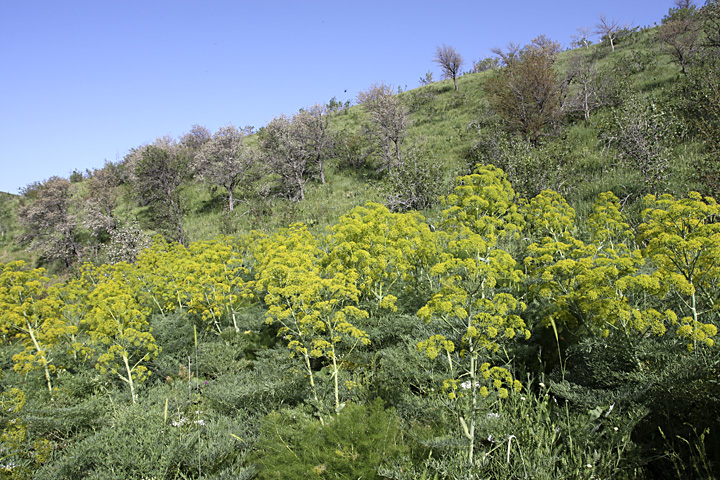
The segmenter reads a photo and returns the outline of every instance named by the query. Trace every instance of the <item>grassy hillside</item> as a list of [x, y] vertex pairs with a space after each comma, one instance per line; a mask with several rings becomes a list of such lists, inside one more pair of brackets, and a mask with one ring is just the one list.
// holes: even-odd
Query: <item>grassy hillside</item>
[[20, 245], [19, 238], [21, 231], [17, 222], [17, 210], [20, 198], [16, 195], [0, 192], [0, 262], [7, 262], [18, 259], [29, 261], [31, 257], [30, 253], [25, 251]]
[[[471, 172], [477, 163], [492, 163], [506, 170], [520, 195], [530, 198], [545, 188], [558, 190], [583, 216], [599, 193], [611, 190], [631, 210], [645, 191], [635, 168], [620, 159], [617, 153], [603, 138], [603, 132], [612, 122], [625, 98], [640, 98], [661, 105], [668, 103], [681, 72], [658, 42], [655, 28], [628, 33], [619, 40], [614, 53], [604, 44], [561, 52], [554, 66], [559, 79], [565, 78], [574, 58], [582, 58], [594, 62], [596, 71], [607, 82], [614, 82], [619, 107], [602, 107], [593, 111], [588, 121], [577, 115], [567, 115], [551, 135], [544, 137], [540, 144], [531, 146], [516, 145], [509, 155], [494, 156], [481, 148], [497, 141], [504, 133], [487, 100], [486, 82], [498, 71], [465, 74], [458, 78], [459, 92], [454, 91], [451, 80], [440, 81], [398, 94], [410, 115], [405, 146], [415, 148], [433, 163], [441, 166], [439, 193], [448, 192], [456, 176]], [[241, 233], [256, 229], [271, 231], [294, 222], [303, 222], [315, 231], [321, 231], [354, 206], [370, 201], [384, 202], [383, 176], [372, 162], [361, 168], [350, 167], [337, 157], [327, 164], [327, 183], [322, 185], [314, 179], [308, 184], [306, 200], [298, 203], [274, 197], [252, 198], [231, 215], [226, 212], [222, 190], [194, 181], [187, 181], [181, 190], [185, 208], [185, 226], [189, 242], [207, 239], [221, 233]], [[673, 145], [667, 178], [660, 191], [681, 193], [700, 188], [693, 182], [690, 166], [699, 148], [689, 138], [682, 138]], [[130, 185], [119, 185], [119, 202], [114, 213], [120, 223], [137, 218], [150, 235], [154, 234], [153, 225], [145, 210], [136, 206]], [[365, 117], [362, 105], [355, 105], [332, 114], [330, 130], [362, 137], [362, 127]], [[7, 259], [22, 256], [14, 234], [2, 246]], [[82, 185], [75, 185], [75, 196], [83, 195]], [[12, 211], [17, 204], [16, 200], [8, 205]], [[435, 215], [432, 209], [424, 213], [430, 217]]]
[[[554, 189], [564, 194], [582, 216], [600, 192], [613, 191], [620, 199], [628, 199], [628, 209], [645, 193], [640, 187], [637, 171], [619, 161], [617, 154], [602, 141], [601, 134], [602, 125], [612, 116], [612, 108], [602, 108], [593, 112], [589, 121], [578, 118], [567, 118], [556, 133], [544, 140], [540, 155], [547, 158], [531, 158], [525, 169], [516, 167], [520, 180], [538, 187], [530, 192], [517, 187], [521, 195], [529, 197], [539, 192], [540, 187]], [[486, 98], [485, 83], [495, 70], [459, 76], [459, 92], [455, 92], [449, 79], [399, 93], [409, 113], [410, 122], [406, 144], [416, 145], [430, 158], [442, 165], [443, 177], [438, 179], [444, 186], [443, 191], [448, 191], [456, 176], [471, 172], [476, 164], [494, 160], [476, 154], [476, 147], [482, 136], [492, 135], [495, 131], [487, 125], [493, 118]], [[270, 206], [269, 215], [255, 222], [238, 216], [232, 220], [232, 228], [242, 231], [261, 226], [272, 229], [296, 221], [304, 222], [313, 228], [322, 229], [351, 208], [369, 201], [383, 201], [381, 189], [382, 178], [371, 168], [352, 170], [336, 162], [330, 166], [327, 185], [311, 182], [306, 201], [296, 204], [276, 199]], [[598, 58], [597, 69], [601, 72], [614, 72], [623, 79], [622, 93], [664, 102], [673, 94], [674, 83], [680, 77], [680, 70], [657, 42], [654, 28], [630, 33], [620, 41], [614, 53], [601, 43], [586, 49], [564, 51], [558, 57], [556, 69], [560, 77], [565, 76], [569, 59], [575, 55]], [[669, 193], [681, 194], [701, 188], [692, 178], [691, 164], [699, 148], [688, 137], [672, 147], [669, 177], [662, 190]], [[207, 216], [207, 206], [199, 216], [199, 202], [188, 215], [192, 239], [206, 238], [220, 232], [218, 217]], [[352, 106], [331, 118], [331, 128], [338, 131], [359, 132], [364, 117], [362, 106]], [[196, 191], [197, 198], [205, 207], [214, 200], [208, 191]], [[545, 178], [525, 178], [537, 172], [532, 169], [543, 169]]]

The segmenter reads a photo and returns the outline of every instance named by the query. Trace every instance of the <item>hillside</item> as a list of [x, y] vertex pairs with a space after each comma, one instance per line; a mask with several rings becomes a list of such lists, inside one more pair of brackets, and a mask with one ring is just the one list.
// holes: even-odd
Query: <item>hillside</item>
[[[583, 215], [597, 194], [611, 190], [630, 208], [649, 190], [642, 187], [637, 166], [623, 159], [607, 138], [607, 131], [623, 112], [623, 101], [648, 102], [663, 110], [658, 115], [673, 114], [671, 97], [676, 90], [680, 72], [666, 48], [658, 41], [656, 29], [629, 31], [617, 41], [617, 51], [610, 51], [605, 44], [560, 52], [553, 67], [563, 84], [565, 111], [550, 133], [535, 144], [522, 143], [508, 136], [488, 101], [486, 83], [498, 72], [492, 69], [481, 73], [467, 73], [459, 77], [459, 92], [455, 92], [449, 79], [403, 92], [398, 95], [408, 114], [407, 129], [403, 147], [438, 167], [433, 193], [447, 194], [456, 176], [471, 172], [477, 163], [490, 163], [505, 169], [520, 195], [528, 198], [547, 188], [560, 191]], [[320, 184], [314, 176], [308, 178], [306, 199], [299, 203], [276, 196], [257, 193], [268, 185], [249, 190], [239, 210], [229, 215], [224, 207], [222, 188], [211, 187], [192, 177], [186, 178], [178, 191], [183, 204], [183, 221], [188, 242], [208, 239], [220, 233], [246, 232], [259, 227], [267, 231], [299, 221], [320, 232], [352, 207], [370, 201], [386, 202], [388, 193], [386, 176], [378, 172], [377, 153], [360, 163], [347, 155], [369, 155], [362, 146], [366, 116], [362, 105], [341, 105], [329, 115], [329, 130], [339, 134], [342, 152], [330, 152], [326, 167], [326, 183]], [[669, 161], [662, 184], [652, 192], [681, 193], [705, 188], [693, 181], [692, 165], [699, 149], [692, 136], [684, 135], [667, 144]], [[117, 183], [112, 215], [115, 225], [136, 221], [151, 235], [159, 231], [146, 208], [140, 207], [126, 173]], [[569, 97], [578, 93], [578, 84], [568, 72], [584, 62], [590, 65], [607, 98], [583, 120]], [[97, 200], [87, 199], [85, 183], [92, 172], [83, 174], [76, 171], [73, 178], [71, 211], [76, 223], [75, 236], [81, 244], [94, 234], [86, 230], [86, 204]], [[22, 255], [14, 237], [2, 247], [7, 259]], [[97, 247], [80, 245], [80, 249], [95, 251]], [[424, 212], [433, 218], [433, 209]]]
[[[720, 474], [719, 367], [720, 279], [720, 205], [709, 195], [716, 193], [717, 111], [696, 96], [712, 94], [718, 57], [711, 27], [685, 72], [660, 39], [661, 27], [621, 32], [609, 43], [564, 51], [544, 36], [525, 47], [499, 52], [503, 67], [459, 76], [457, 92], [450, 79], [402, 92], [387, 85], [370, 86], [353, 106], [331, 102], [276, 119], [257, 131], [227, 127], [213, 134], [198, 126], [180, 139], [161, 138], [98, 170], [37, 182], [19, 196], [0, 196], [3, 258], [0, 267], [0, 479], [220, 479], [351, 478], [432, 479], [506, 478], [651, 479], [717, 478]], [[702, 9], [673, 9], [663, 25], [689, 18], [705, 28], [720, 16], [720, 4], [712, 2]], [[33, 256], [17, 245], [21, 235]]]

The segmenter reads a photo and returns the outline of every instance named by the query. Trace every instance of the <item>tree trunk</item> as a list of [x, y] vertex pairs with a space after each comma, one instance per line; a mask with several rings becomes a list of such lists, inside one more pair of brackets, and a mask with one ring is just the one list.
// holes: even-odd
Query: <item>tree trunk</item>
[[324, 184], [326, 183], [325, 179], [323, 163], [322, 159], [319, 159], [318, 162], [319, 167], [321, 184], [325, 185]]

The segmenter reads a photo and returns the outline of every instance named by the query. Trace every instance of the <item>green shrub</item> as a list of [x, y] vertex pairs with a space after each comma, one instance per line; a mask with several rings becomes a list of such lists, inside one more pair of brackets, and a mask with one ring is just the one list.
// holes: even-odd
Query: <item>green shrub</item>
[[244, 370], [221, 376], [204, 384], [203, 393], [205, 400], [216, 410], [230, 414], [240, 411], [252, 412], [258, 414], [264, 414], [283, 405], [294, 405], [303, 401], [308, 393], [307, 382], [296, 370], [296, 364], [289, 356], [285, 350], [275, 349], [258, 351], [258, 356]]
[[234, 472], [236, 479], [246, 470], [242, 465], [244, 456], [252, 440], [253, 423], [247, 417], [239, 416], [233, 418], [216, 416], [209, 412], [198, 411], [179, 418], [168, 417], [166, 422], [161, 408], [150, 408], [146, 405], [134, 405], [116, 410], [108, 426], [98, 430], [92, 435], [68, 447], [60, 456], [37, 472], [35, 478], [66, 480], [80, 479], [119, 480], [150, 478], [164, 479], [211, 478], [227, 478], [228, 472]]
[[408, 449], [404, 443], [400, 419], [393, 410], [385, 410], [379, 399], [369, 406], [349, 404], [335, 417], [326, 418], [324, 422], [312, 418], [303, 412], [292, 410], [271, 413], [264, 421], [257, 456], [260, 479], [280, 479], [299, 478], [368, 479], [379, 478], [377, 468], [407, 453]]

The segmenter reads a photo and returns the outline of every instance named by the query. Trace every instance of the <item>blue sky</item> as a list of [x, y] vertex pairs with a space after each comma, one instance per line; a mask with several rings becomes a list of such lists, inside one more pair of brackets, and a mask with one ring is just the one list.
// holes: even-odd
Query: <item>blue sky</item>
[[324, 1], [135, 0], [0, 0], [0, 191], [15, 193], [27, 184], [57, 175], [66, 177], [75, 169], [82, 171], [122, 159], [129, 150], [166, 134], [178, 138], [198, 123], [213, 132], [226, 125], [262, 127], [274, 117], [335, 98], [345, 101], [378, 82], [415, 89], [428, 69], [439, 79], [439, 70], [432, 60], [436, 46], [444, 43], [452, 46], [465, 58], [467, 70], [473, 61], [490, 56], [492, 47], [503, 47], [510, 43], [525, 44], [541, 33], [567, 46], [577, 28], [593, 26], [601, 14], [633, 26], [657, 24], [673, 4], [672, 0], [572, 0], [438, 1], [346, 0]]

